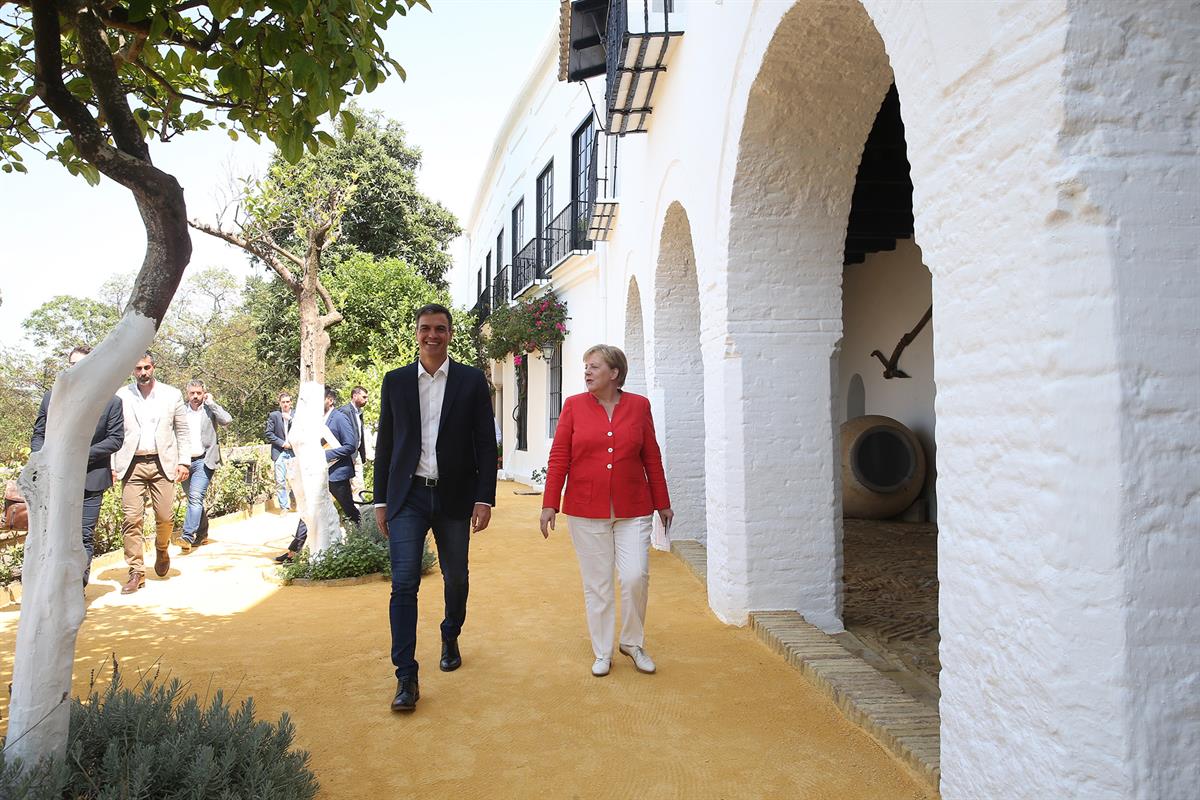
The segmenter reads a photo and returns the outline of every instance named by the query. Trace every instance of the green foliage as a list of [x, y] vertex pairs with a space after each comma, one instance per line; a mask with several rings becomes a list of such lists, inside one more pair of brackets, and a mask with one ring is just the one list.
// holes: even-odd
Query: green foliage
[[120, 309], [100, 300], [69, 295], [57, 295], [44, 303], [36, 309], [23, 321], [22, 325], [33, 344], [64, 360], [69, 350], [82, 343], [94, 348], [120, 319]]
[[[350, 527], [345, 538], [329, 547], [317, 557], [312, 557], [306, 547], [295, 560], [279, 569], [283, 579], [329, 580], [364, 576], [378, 573], [390, 576], [391, 572], [388, 542], [377, 527], [374, 514], [369, 513], [363, 515], [360, 525]], [[422, 561], [422, 573], [427, 574], [433, 570], [437, 560], [427, 536], [424, 546]]]
[[219, 689], [205, 706], [196, 695], [184, 695], [184, 686], [177, 678], [164, 685], [156, 675], [144, 676], [133, 689], [123, 688], [114, 658], [113, 681], [101, 692], [94, 688], [86, 700], [73, 699], [66, 762], [44, 762], [22, 773], [17, 763], [6, 763], [0, 752], [0, 797], [26, 798], [30, 800], [168, 798], [258, 798], [262, 800], [308, 800], [316, 796], [319, 784], [308, 766], [309, 753], [294, 748], [295, 729], [285, 712], [276, 725], [256, 720], [253, 698], [246, 698], [235, 711]]
[[247, 464], [227, 461], [218, 467], [209, 486], [205, 502], [205, 507], [210, 518], [240, 511], [269, 496], [274, 489], [273, 465], [268, 457], [260, 456], [250, 465], [250, 483], [246, 481]]
[[[92, 7], [127, 99], [142, 137], [167, 140], [186, 131], [222, 127], [235, 139], [242, 133], [257, 141], [265, 137], [292, 163], [333, 137], [317, 125], [326, 115], [337, 118], [344, 127], [354, 127], [353, 114], [344, 106], [351, 95], [371, 91], [392, 72], [405, 75], [399, 64], [386, 52], [379, 32], [393, 17], [419, 4], [428, 8], [427, 0], [386, 0], [273, 3], [208, 0], [198, 3], [175, 0], [117, 0]], [[71, 136], [59, 137], [58, 121], [40, 100], [35, 80], [33, 15], [28, 4], [5, 7], [0, 53], [0, 169], [24, 173], [21, 150], [30, 148], [64, 164], [69, 171], [96, 183], [100, 177], [95, 166], [82, 158]], [[94, 109], [99, 91], [83, 68], [81, 25], [62, 26], [62, 81], [79, 102]], [[102, 134], [111, 135], [117, 120], [98, 118]]]
[[568, 318], [566, 304], [558, 298], [552, 290], [543, 295], [498, 309], [490, 315], [487, 321], [489, 332], [484, 336], [483, 347], [485, 355], [492, 360], [502, 361], [511, 355], [519, 359], [548, 345], [560, 346], [568, 332], [566, 324]]
[[45, 376], [33, 358], [15, 349], [0, 347], [0, 471], [9, 474], [0, 476], [0, 485], [10, 477], [15, 477], [28, 458], [30, 441], [41, 398]]
[[10, 584], [20, 580], [23, 563], [24, 544], [18, 543], [0, 549], [0, 588], [5, 588]]

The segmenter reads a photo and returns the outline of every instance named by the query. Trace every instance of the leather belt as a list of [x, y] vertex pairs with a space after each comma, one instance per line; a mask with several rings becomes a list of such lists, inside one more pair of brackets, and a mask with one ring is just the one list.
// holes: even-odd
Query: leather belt
[[414, 478], [418, 483], [420, 485], [427, 487], [435, 487], [439, 484], [439, 479], [418, 475], [414, 476]]

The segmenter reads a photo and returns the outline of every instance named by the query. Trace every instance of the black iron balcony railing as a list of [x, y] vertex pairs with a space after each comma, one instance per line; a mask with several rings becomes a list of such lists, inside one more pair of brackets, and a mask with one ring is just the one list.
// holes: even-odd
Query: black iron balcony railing
[[509, 291], [509, 267], [504, 267], [499, 270], [494, 277], [491, 288], [491, 296], [493, 299], [493, 311], [508, 304], [510, 298]]
[[547, 226], [545, 238], [545, 264], [547, 273], [574, 252], [590, 250], [592, 246], [591, 242], [586, 238], [588, 225], [590, 218], [589, 203], [581, 202], [568, 204]]
[[491, 296], [490, 287], [485, 287], [471, 311], [476, 320], [476, 325], [481, 324], [490, 316], [491, 310]]
[[668, 48], [672, 40], [682, 35], [682, 31], [671, 30], [670, 3], [664, 3], [661, 15], [650, 11], [649, 0], [642, 0], [640, 18], [630, 18], [628, 0], [613, 0], [609, 6], [605, 32], [607, 132], [618, 136], [646, 132], [652, 112], [655, 86], [661, 75], [666, 72]]
[[513, 259], [511, 285], [511, 295], [514, 299], [544, 276], [542, 267], [543, 247], [543, 237], [535, 237], [521, 249]]

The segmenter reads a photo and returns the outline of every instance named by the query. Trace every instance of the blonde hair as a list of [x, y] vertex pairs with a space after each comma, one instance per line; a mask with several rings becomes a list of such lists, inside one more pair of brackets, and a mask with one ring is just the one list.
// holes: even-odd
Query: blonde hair
[[628, 373], [628, 362], [625, 354], [621, 349], [610, 345], [601, 344], [590, 347], [582, 356], [585, 361], [593, 355], [599, 355], [609, 368], [617, 370], [619, 374], [617, 380], [618, 387], [624, 386]]

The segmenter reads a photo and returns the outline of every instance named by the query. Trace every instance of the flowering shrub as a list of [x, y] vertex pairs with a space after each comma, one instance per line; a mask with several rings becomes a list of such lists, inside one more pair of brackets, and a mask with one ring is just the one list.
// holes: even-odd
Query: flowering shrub
[[520, 364], [527, 353], [542, 350], [549, 346], [556, 347], [563, 342], [568, 332], [566, 323], [568, 319], [566, 305], [551, 291], [538, 297], [498, 309], [487, 319], [491, 331], [484, 336], [483, 346], [485, 355], [492, 360], [503, 361], [510, 355], [514, 356], [515, 363]]

